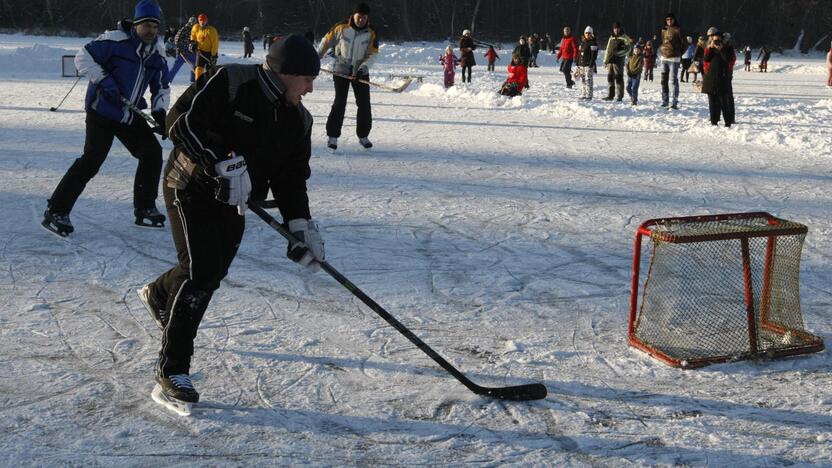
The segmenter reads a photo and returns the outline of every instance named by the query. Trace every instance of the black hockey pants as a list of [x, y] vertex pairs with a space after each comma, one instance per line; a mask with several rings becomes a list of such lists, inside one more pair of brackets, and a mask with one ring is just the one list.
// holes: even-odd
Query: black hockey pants
[[237, 214], [236, 207], [224, 204], [214, 199], [165, 186], [163, 190], [172, 236], [177, 253], [178, 264], [157, 278], [151, 288], [150, 304], [166, 311], [162, 315], [168, 318], [162, 333], [162, 344], [156, 371], [158, 375], [165, 376], [189, 373], [194, 340], [201, 320], [214, 291], [219, 288], [220, 282], [226, 275], [239, 246], [244, 230], [244, 217]]
[[[370, 99], [370, 92], [369, 85], [337, 76], [333, 76], [335, 91], [335, 97], [326, 125], [327, 136], [337, 138], [341, 136], [341, 131], [344, 119], [349, 87], [352, 85], [357, 107], [356, 135], [360, 138], [369, 136], [372, 126], [372, 117]], [[362, 79], [368, 80], [369, 76]]]
[[134, 117], [132, 124], [124, 124], [110, 120], [92, 111], [86, 113], [86, 139], [82, 156], [74, 161], [57, 186], [48, 202], [50, 210], [60, 213], [69, 213], [88, 183], [96, 174], [107, 157], [112, 145], [114, 137], [118, 138], [131, 154], [138, 160], [133, 189], [134, 194], [133, 203], [135, 208], [147, 208], [154, 207], [158, 192], [159, 179], [162, 165], [162, 149], [154, 134], [144, 120]]

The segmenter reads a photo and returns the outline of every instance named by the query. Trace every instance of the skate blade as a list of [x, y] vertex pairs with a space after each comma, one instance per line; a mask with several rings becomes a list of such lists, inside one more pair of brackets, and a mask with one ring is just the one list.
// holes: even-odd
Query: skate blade
[[327, 152], [329, 152], [331, 154], [336, 154], [338, 152], [337, 148], [333, 148], [327, 147]]
[[60, 238], [65, 238], [69, 236], [70, 232], [60, 230], [56, 227], [47, 221], [42, 221], [41, 225], [44, 229], [56, 236]]
[[167, 397], [162, 390], [161, 385], [156, 384], [151, 394], [152, 399], [157, 403], [174, 412], [182, 416], [191, 416], [191, 403], [184, 402]]
[[142, 222], [137, 220], [134, 224], [136, 227], [154, 229], [162, 229], [166, 226], [164, 226], [164, 222], [154, 223], [149, 223]]

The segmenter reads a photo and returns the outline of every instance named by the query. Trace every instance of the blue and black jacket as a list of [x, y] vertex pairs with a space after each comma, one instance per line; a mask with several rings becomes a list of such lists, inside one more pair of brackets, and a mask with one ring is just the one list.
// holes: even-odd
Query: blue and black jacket
[[141, 109], [148, 107], [143, 96], [149, 86], [151, 93], [151, 111], [167, 110], [170, 97], [168, 71], [163, 42], [159, 39], [151, 44], [145, 44], [136, 34], [129, 22], [119, 29], [107, 31], [94, 40], [85, 45], [75, 56], [76, 68], [90, 79], [86, 95], [85, 106], [86, 111], [94, 111], [104, 117], [121, 123], [130, 124], [136, 116], [126, 107], [117, 105], [114, 99], [104, 95], [109, 91], [118, 90], [119, 94]]

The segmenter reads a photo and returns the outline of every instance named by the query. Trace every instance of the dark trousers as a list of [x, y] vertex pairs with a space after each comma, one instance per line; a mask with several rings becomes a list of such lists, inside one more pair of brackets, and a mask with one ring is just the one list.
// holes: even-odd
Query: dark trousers
[[165, 376], [189, 373], [194, 340], [201, 320], [213, 294], [225, 276], [237, 251], [244, 232], [244, 217], [237, 214], [236, 207], [224, 204], [204, 195], [196, 195], [164, 186], [163, 192], [178, 262], [175, 266], [160, 276], [152, 283], [150, 303], [162, 311], [167, 320], [162, 335], [162, 342], [156, 371], [158, 375]]
[[134, 116], [132, 124], [124, 124], [110, 120], [92, 111], [86, 113], [86, 137], [83, 155], [74, 161], [57, 186], [48, 202], [50, 210], [60, 213], [69, 213], [90, 180], [96, 175], [107, 156], [115, 136], [138, 161], [133, 188], [134, 193], [133, 202], [135, 208], [149, 208], [155, 206], [162, 163], [160, 145], [152, 131], [143, 119]]
[[372, 117], [369, 85], [337, 76], [333, 76], [334, 80], [335, 93], [335, 97], [326, 125], [327, 137], [340, 137], [345, 113], [349, 87], [352, 86], [357, 108], [356, 134], [360, 138], [369, 136], [372, 126]]
[[[462, 73], [462, 82], [471, 82], [471, 79], [472, 65], [467, 64], [463, 64], [461, 67]], [[467, 81], [466, 78], [466, 69], [467, 71]]]
[[681, 62], [680, 81], [686, 82], [689, 81], [689, 73], [690, 75], [689, 69], [692, 63], [692, 59], [686, 59], [682, 58]]
[[560, 66], [560, 71], [563, 73], [568, 87], [572, 87], [574, 84], [572, 77], [572, 71], [573, 59], [563, 59]]
[[733, 124], [735, 120], [735, 115], [733, 93], [730, 91], [720, 93], [708, 93], [710, 120], [713, 125], [715, 125], [719, 122], [721, 113], [725, 125], [729, 126]]
[[624, 61], [620, 58], [616, 58], [609, 63], [607, 80], [608, 82], [608, 97], [611, 98], [616, 96], [619, 100], [623, 98], [624, 90]]
[[495, 61], [490, 61], [488, 62], [487, 71], [494, 71], [495, 69]]

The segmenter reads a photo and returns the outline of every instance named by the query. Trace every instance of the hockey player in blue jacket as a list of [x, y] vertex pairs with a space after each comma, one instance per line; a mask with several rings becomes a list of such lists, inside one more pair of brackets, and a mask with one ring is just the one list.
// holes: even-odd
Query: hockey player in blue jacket
[[[151, 93], [151, 114], [158, 125], [157, 130], [165, 138], [165, 118], [169, 100], [168, 73], [163, 42], [157, 36], [161, 12], [154, 0], [140, 0], [136, 6], [133, 21], [121, 21], [119, 29], [106, 32], [83, 47], [76, 56], [75, 61], [77, 69], [90, 79], [85, 99], [86, 120], [86, 139], [82, 156], [74, 161], [49, 199], [42, 224], [47, 229], [61, 236], [67, 236], [74, 230], [69, 217], [69, 213], [88, 182], [95, 176], [108, 154], [115, 136], [138, 161], [134, 184], [134, 212], [136, 225], [160, 228], [164, 226], [165, 217], [155, 208], [162, 163], [162, 148], [145, 120], [134, 112], [148, 107], [143, 97], [149, 86]], [[132, 103], [132, 111], [125, 101]]]

